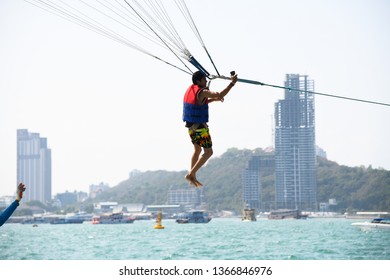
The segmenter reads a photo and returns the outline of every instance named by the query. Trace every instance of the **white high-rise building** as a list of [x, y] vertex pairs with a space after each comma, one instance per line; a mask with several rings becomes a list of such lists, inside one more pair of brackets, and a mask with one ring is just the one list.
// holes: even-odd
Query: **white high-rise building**
[[40, 137], [39, 133], [31, 133], [26, 129], [17, 129], [17, 183], [22, 182], [27, 186], [24, 196], [25, 201], [37, 200], [43, 203], [46, 203], [51, 200], [51, 151], [47, 146], [47, 139]]
[[316, 163], [315, 130], [314, 85], [314, 80], [309, 80], [307, 75], [291, 74], [287, 74], [286, 77], [285, 87], [292, 90], [285, 90], [285, 98], [278, 101], [275, 105], [275, 200], [277, 208], [283, 208], [305, 210], [317, 210], [317, 204]]

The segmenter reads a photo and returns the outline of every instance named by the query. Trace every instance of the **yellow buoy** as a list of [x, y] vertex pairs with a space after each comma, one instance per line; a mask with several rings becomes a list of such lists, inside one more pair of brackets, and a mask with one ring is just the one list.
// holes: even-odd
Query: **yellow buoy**
[[158, 213], [157, 218], [156, 225], [153, 227], [156, 229], [164, 229], [165, 227], [161, 224], [162, 220], [162, 213], [161, 208]]

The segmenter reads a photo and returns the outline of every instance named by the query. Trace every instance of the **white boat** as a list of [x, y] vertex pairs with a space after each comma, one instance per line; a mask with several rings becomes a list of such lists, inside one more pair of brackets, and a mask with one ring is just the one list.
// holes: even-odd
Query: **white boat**
[[305, 214], [302, 214], [300, 210], [296, 209], [277, 209], [279, 210], [274, 210], [270, 211], [269, 216], [268, 214], [268, 219], [305, 219], [309, 216]]
[[375, 218], [369, 222], [358, 222], [352, 223], [352, 225], [358, 227], [363, 230], [368, 229], [379, 229], [390, 230], [390, 218]]
[[244, 209], [243, 210], [243, 214], [242, 221], [245, 222], [249, 222], [256, 221], [255, 210], [255, 209], [246, 208]]
[[92, 224], [129, 224], [134, 222], [135, 220], [136, 219], [131, 216], [127, 216], [122, 213], [113, 213], [109, 214], [97, 216], [92, 217]]

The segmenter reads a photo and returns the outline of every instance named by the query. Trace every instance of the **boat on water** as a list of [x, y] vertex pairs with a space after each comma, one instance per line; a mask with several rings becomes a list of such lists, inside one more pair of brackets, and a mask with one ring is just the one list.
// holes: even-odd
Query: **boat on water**
[[268, 219], [305, 219], [309, 216], [305, 214], [302, 214], [300, 210], [296, 209], [279, 209], [277, 210], [270, 211], [269, 216], [268, 214]]
[[248, 208], [244, 208], [246, 209], [243, 209], [243, 213], [242, 220], [244, 222], [250, 222], [257, 221], [255, 213], [255, 209]]
[[92, 217], [92, 224], [126, 224], [133, 223], [135, 220], [135, 218], [131, 216], [124, 215], [123, 213], [112, 213], [112, 214], [96, 216]]
[[68, 214], [63, 217], [58, 217], [54, 219], [50, 220], [50, 224], [81, 224], [87, 221], [91, 221], [92, 217], [92, 215], [91, 214], [81, 213], [70, 213], [72, 214]]
[[89, 214], [84, 212], [81, 212], [77, 213], [70, 213], [65, 215], [59, 214], [48, 214], [29, 217], [26, 218], [21, 221], [22, 224], [81, 224], [86, 221], [91, 221], [92, 217], [92, 214]]
[[27, 218], [21, 221], [21, 224], [31, 224], [35, 225], [40, 224], [46, 224], [50, 222], [46, 219], [42, 217], [33, 217], [31, 218]]
[[177, 220], [176, 218], [176, 222], [180, 224], [195, 223], [206, 223], [210, 222], [212, 218], [210, 217], [206, 211], [198, 210], [192, 210], [187, 212], [179, 214]]
[[51, 221], [50, 220], [50, 224], [81, 224], [85, 221], [82, 219], [73, 219], [61, 218], [57, 218], [59, 219], [55, 219]]
[[355, 226], [363, 230], [370, 229], [377, 229], [390, 230], [390, 218], [375, 218], [370, 221], [362, 222], [358, 222], [352, 223], [352, 226]]

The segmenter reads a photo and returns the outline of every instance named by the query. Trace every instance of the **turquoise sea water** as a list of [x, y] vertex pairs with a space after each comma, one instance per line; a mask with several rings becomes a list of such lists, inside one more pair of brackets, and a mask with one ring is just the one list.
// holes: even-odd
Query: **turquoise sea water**
[[30, 225], [14, 224], [5, 224], [0, 229], [0, 259], [5, 260], [108, 260], [203, 260], [207, 259], [218, 260], [286, 260], [290, 259], [303, 260], [390, 260], [390, 231], [382, 231], [376, 230], [362, 231], [350, 225], [356, 220], [339, 219], [277, 220], [259, 220], [255, 222], [243, 222], [239, 219], [213, 219], [209, 224], [177, 224], [172, 220], [163, 220], [164, 230], [153, 229], [154, 221], [136, 221], [132, 224], [104, 225], [80, 224], [56, 225], [44, 224], [34, 227]]

